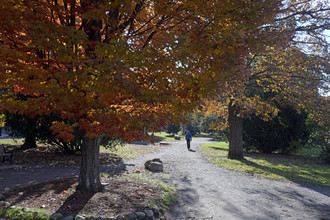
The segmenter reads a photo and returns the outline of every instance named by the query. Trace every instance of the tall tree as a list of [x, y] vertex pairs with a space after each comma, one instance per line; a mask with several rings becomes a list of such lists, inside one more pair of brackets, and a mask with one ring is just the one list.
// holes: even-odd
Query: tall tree
[[[251, 48], [262, 46], [253, 34], [276, 13], [273, 9], [278, 7], [279, 1], [222, 1], [214, 0], [205, 2], [201, 0], [189, 1], [156, 1], [136, 0], [132, 1], [94, 0], [47, 0], [31, 1], [5, 0], [0, 3], [0, 93], [0, 110], [28, 116], [32, 118], [41, 115], [58, 114], [63, 120], [52, 123], [52, 129], [60, 139], [73, 140], [73, 130], [78, 129], [84, 133], [82, 149], [82, 157], [78, 189], [89, 191], [103, 190], [99, 175], [99, 134], [106, 133], [112, 137], [120, 137], [130, 141], [149, 138], [143, 131], [144, 127], [153, 130], [165, 125], [198, 106], [203, 98], [216, 93], [219, 83], [227, 79], [229, 75], [239, 69], [240, 58], [247, 55]], [[18, 93], [28, 97], [25, 101], [16, 99]]]
[[[264, 33], [264, 39], [269, 43], [270, 47], [266, 47], [266, 50], [256, 50], [246, 57], [242, 63], [241, 74], [245, 76], [233, 79], [223, 87], [226, 88], [221, 91], [225, 100], [222, 100], [222, 105], [227, 105], [228, 113], [228, 124], [230, 132], [230, 147], [228, 157], [232, 159], [239, 159], [243, 158], [242, 131], [242, 119], [246, 114], [254, 113], [264, 120], [268, 120], [276, 116], [279, 110], [276, 106], [279, 102], [283, 105], [291, 105], [297, 109], [305, 108], [309, 110], [316, 118], [328, 120], [329, 111], [329, 102], [319, 96], [320, 90], [325, 94], [329, 92], [329, 58], [328, 47], [329, 43], [325, 36], [325, 30], [329, 30], [329, 17], [330, 9], [327, 1], [285, 1], [280, 13], [273, 23], [269, 24], [272, 30], [278, 30], [281, 37], [272, 38], [271, 34]], [[260, 88], [267, 93], [273, 93], [270, 99], [256, 95], [250, 93], [251, 90]]]

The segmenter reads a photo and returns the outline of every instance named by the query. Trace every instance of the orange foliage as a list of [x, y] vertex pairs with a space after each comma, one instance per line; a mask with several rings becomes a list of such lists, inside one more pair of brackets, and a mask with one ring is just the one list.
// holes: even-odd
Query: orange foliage
[[[122, 137], [129, 141], [147, 138], [142, 129], [157, 130], [169, 122], [182, 118], [182, 115], [196, 108], [204, 98], [216, 94], [222, 82], [233, 78], [241, 78], [245, 75], [236, 74], [242, 60], [251, 50], [263, 47], [254, 36], [260, 31], [260, 26], [274, 17], [280, 1], [220, 1], [214, 0], [205, 2], [201, 0], [187, 1], [65, 1], [29, 1], [3, 0], [0, 4], [0, 111], [14, 112], [31, 116], [56, 114], [65, 119], [69, 119], [72, 123], [55, 122], [52, 127], [58, 138], [73, 140], [72, 132], [75, 127], [85, 131], [87, 137], [94, 137], [104, 132], [111, 136]], [[25, 100], [16, 99], [18, 94], [26, 96]]]

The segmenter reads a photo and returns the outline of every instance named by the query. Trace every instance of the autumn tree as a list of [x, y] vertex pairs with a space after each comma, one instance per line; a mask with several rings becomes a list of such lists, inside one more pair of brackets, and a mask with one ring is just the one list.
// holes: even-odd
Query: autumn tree
[[[235, 159], [243, 159], [242, 133], [243, 123], [242, 119], [246, 115], [253, 113], [257, 115], [264, 120], [269, 120], [277, 116], [279, 110], [276, 104], [286, 105], [290, 105], [298, 109], [306, 109], [317, 118], [324, 120], [328, 120], [328, 115], [329, 103], [320, 97], [319, 90], [329, 91], [329, 82], [328, 78], [329, 70], [329, 54], [327, 53], [328, 43], [325, 38], [324, 31], [329, 29], [329, 5], [324, 1], [320, 1], [316, 3], [312, 1], [286, 1], [282, 8], [280, 13], [273, 23], [269, 25], [278, 30], [278, 34], [275, 38], [270, 34], [264, 33], [264, 40], [269, 42], [269, 46], [262, 50], [256, 50], [246, 57], [242, 63], [241, 73], [244, 77], [236, 78], [231, 80], [224, 85], [225, 90], [222, 93], [221, 102], [218, 107], [225, 106], [228, 111], [229, 141], [229, 151], [228, 158]], [[254, 89], [260, 89], [267, 93], [272, 93], [272, 95], [265, 98], [255, 93], [249, 93]], [[300, 35], [301, 31], [306, 35]]]
[[[153, 1], [137, 0], [133, 1], [89, 0], [45, 0], [33, 1], [3, 0], [0, 4], [0, 110], [33, 118], [37, 116], [55, 114], [60, 116], [61, 120], [53, 122], [51, 128], [59, 139], [74, 140], [73, 130], [77, 129], [84, 133], [78, 190], [87, 191], [98, 191], [103, 189], [99, 176], [99, 135], [105, 133], [111, 137], [124, 139], [128, 141], [147, 139], [149, 135], [143, 130], [156, 130], [192, 110], [199, 105], [202, 99], [216, 93], [220, 82], [230, 79], [230, 75], [240, 68], [240, 58], [247, 55], [251, 48], [264, 47], [254, 35], [270, 19], [274, 17], [280, 1], [216, 1]], [[18, 100], [16, 95], [25, 95], [26, 100]], [[234, 78], [239, 78], [241, 74], [236, 74]]]

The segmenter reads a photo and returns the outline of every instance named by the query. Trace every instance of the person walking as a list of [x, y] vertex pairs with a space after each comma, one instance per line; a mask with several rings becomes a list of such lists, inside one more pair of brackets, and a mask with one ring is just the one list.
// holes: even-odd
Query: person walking
[[185, 136], [185, 138], [187, 142], [187, 147], [189, 151], [190, 149], [190, 143], [192, 140], [192, 136], [190, 132], [188, 131]]

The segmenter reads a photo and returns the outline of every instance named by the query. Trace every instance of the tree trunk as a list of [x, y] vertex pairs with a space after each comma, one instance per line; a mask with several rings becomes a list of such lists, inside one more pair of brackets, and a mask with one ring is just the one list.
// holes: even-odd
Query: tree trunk
[[228, 116], [229, 130], [229, 149], [228, 158], [231, 159], [244, 159], [243, 152], [243, 142], [242, 144], [243, 138], [243, 119], [238, 116], [239, 110], [239, 108], [235, 105], [233, 105], [230, 101], [228, 108], [229, 118]]
[[35, 135], [31, 134], [31, 135], [28, 134], [25, 138], [24, 144], [21, 147], [21, 149], [29, 149], [36, 148], [37, 146], [36, 142], [36, 138]]
[[27, 118], [26, 121], [27, 125], [25, 133], [25, 139], [24, 143], [21, 147], [21, 149], [29, 149], [36, 148], [37, 146], [36, 140], [37, 136], [37, 130], [36, 128], [37, 124], [37, 120], [34, 118]]
[[100, 138], [98, 137], [99, 138], [94, 138], [92, 139], [88, 138], [84, 138], [82, 142], [82, 155], [80, 169], [79, 183], [77, 187], [77, 190], [90, 192], [98, 192], [103, 190], [103, 187], [100, 181], [99, 164], [99, 156], [100, 142]]

